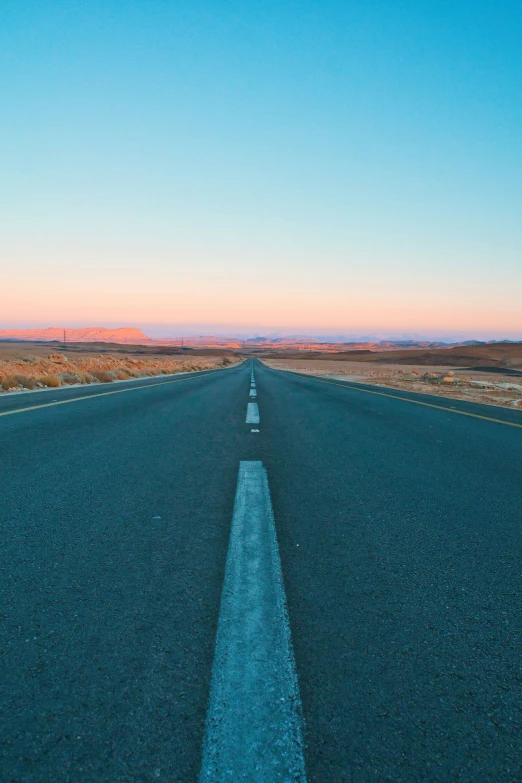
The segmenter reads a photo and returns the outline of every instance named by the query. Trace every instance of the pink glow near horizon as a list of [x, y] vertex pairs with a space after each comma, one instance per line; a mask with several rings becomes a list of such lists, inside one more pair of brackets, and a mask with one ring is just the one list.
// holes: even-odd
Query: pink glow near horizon
[[25, 301], [7, 303], [0, 297], [0, 320], [3, 328], [43, 328], [54, 325], [76, 326], [117, 325], [139, 326], [144, 324], [157, 335], [192, 327], [197, 332], [278, 331], [299, 333], [394, 332], [449, 333], [522, 335], [522, 324], [518, 308], [489, 308], [468, 303], [455, 308], [454, 304], [411, 305], [407, 301], [395, 302], [352, 300], [347, 296], [346, 301], [320, 302], [309, 299], [284, 303], [264, 303], [253, 299], [247, 304], [233, 301], [215, 303], [198, 301], [192, 303], [186, 298], [183, 303], [172, 306], [162, 300], [156, 302], [116, 300], [113, 305], [103, 301], [92, 302], [87, 299], [80, 301], [55, 301], [49, 296], [42, 298], [25, 296]]
[[462, 277], [413, 275], [400, 270], [359, 265], [331, 274], [327, 262], [322, 266], [302, 266], [297, 271], [282, 264], [280, 272], [274, 258], [267, 264], [215, 265], [207, 269], [200, 265], [181, 265], [175, 269], [156, 257], [147, 264], [112, 262], [92, 264], [80, 257], [77, 262], [66, 265], [30, 261], [10, 264], [3, 275], [0, 297], [0, 322], [4, 328], [45, 327], [52, 325], [108, 325], [148, 326], [158, 335], [165, 328], [168, 334], [191, 325], [198, 331], [264, 331], [277, 330], [296, 333], [393, 332], [491, 334], [522, 335], [522, 310], [517, 285], [511, 286], [492, 269], [487, 278]]

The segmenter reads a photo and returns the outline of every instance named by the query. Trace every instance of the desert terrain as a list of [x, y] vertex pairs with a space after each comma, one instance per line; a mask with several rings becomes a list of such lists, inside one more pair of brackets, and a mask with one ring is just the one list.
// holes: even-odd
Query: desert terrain
[[376, 353], [369, 351], [339, 353], [326, 357], [320, 354], [296, 357], [282, 357], [272, 354], [261, 359], [270, 367], [313, 375], [417, 392], [442, 397], [446, 397], [513, 408], [522, 408], [522, 343], [500, 343], [474, 346], [463, 346], [430, 350], [411, 350]]
[[[124, 342], [124, 338], [130, 339], [138, 330], [93, 330], [81, 335], [82, 341], [65, 343], [57, 341], [0, 339], [0, 393], [79, 384], [97, 383], [216, 368], [240, 361], [242, 357], [256, 356], [273, 368], [441, 396], [508, 407], [522, 408], [522, 343], [495, 343], [437, 347], [433, 343], [423, 347], [401, 349], [398, 344], [390, 350], [383, 350], [384, 345], [363, 344], [352, 350], [323, 351], [321, 347], [305, 351], [289, 344], [263, 346], [253, 342], [239, 350], [232, 342], [227, 345], [184, 346], [154, 342], [147, 338], [134, 344]], [[112, 337], [116, 342], [95, 341], [95, 336]], [[41, 330], [48, 339], [50, 330]]]
[[135, 378], [146, 377], [218, 368], [232, 364], [240, 360], [230, 351], [213, 349], [196, 351], [164, 347], [102, 343], [71, 343], [64, 345], [60, 343], [0, 341], [0, 393], [95, 383], [108, 383]]

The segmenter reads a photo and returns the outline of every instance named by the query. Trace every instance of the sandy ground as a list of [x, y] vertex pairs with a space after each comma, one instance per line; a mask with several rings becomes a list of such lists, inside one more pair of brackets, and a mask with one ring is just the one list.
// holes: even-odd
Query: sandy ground
[[0, 345], [0, 393], [42, 388], [115, 381], [216, 368], [234, 363], [232, 359], [220, 357], [151, 356], [137, 356], [118, 352], [116, 355], [88, 351], [69, 355], [65, 352], [50, 351], [48, 346], [26, 346], [18, 344]]
[[270, 367], [313, 375], [353, 381], [428, 394], [437, 396], [454, 398], [512, 408], [522, 408], [522, 376], [511, 376], [501, 372], [489, 373], [471, 369], [460, 372], [459, 368], [439, 366], [389, 364], [362, 362], [295, 359], [272, 359], [263, 361]]

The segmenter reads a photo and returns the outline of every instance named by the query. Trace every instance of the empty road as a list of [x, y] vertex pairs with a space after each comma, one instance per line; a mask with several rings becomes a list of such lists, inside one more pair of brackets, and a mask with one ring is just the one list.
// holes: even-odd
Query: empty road
[[162, 379], [0, 396], [0, 584], [1, 588], [0, 779], [8, 783], [130, 783], [247, 780], [328, 783], [387, 781], [501, 782], [522, 780], [521, 683], [522, 416], [520, 412], [309, 377], [272, 370], [252, 359], [232, 368]]

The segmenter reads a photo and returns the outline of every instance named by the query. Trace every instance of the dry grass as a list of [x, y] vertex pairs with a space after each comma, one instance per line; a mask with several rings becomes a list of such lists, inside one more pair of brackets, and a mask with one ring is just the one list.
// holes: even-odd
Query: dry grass
[[59, 373], [57, 376], [60, 381], [60, 385], [74, 385], [82, 382], [80, 377], [78, 374], [65, 372], [66, 373]]
[[110, 383], [117, 379], [117, 374], [113, 372], [101, 370], [95, 370], [91, 373], [97, 381], [103, 383]]
[[61, 386], [59, 378], [55, 375], [46, 375], [41, 378], [41, 383], [45, 386], [53, 388]]
[[2, 377], [0, 384], [1, 383], [2, 390], [8, 390], [13, 389], [17, 387], [17, 384], [13, 376], [9, 375]]
[[11, 390], [20, 388], [32, 390], [38, 388], [38, 383], [35, 378], [20, 374], [16, 374], [14, 375], [9, 375], [3, 376], [0, 380], [0, 385], [3, 390]]
[[35, 379], [24, 375], [15, 375], [14, 379], [17, 385], [23, 388], [32, 390], [37, 388], [37, 383]]
[[138, 358], [134, 355], [122, 355], [119, 351], [116, 356], [109, 353], [93, 354], [79, 354], [69, 357], [62, 353], [48, 353], [44, 355], [27, 355], [27, 346], [23, 346], [23, 350], [18, 354], [13, 350], [6, 354], [0, 356], [0, 392], [18, 390], [96, 383], [109, 383], [137, 378], [143, 378], [224, 367], [240, 361], [220, 356], [189, 358], [182, 356], [147, 356]]

